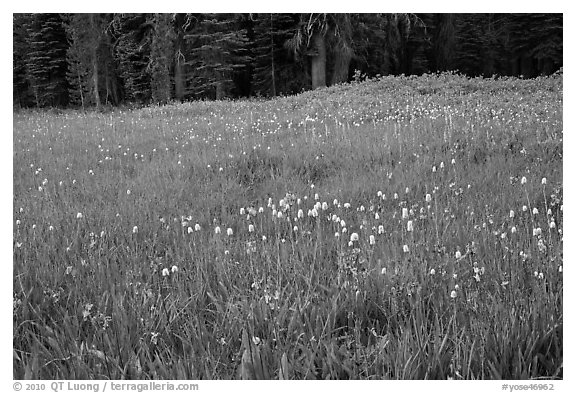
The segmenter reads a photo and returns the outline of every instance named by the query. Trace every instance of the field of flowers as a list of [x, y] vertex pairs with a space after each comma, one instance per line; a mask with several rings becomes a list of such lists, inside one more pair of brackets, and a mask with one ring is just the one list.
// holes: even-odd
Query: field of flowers
[[15, 379], [494, 379], [563, 378], [563, 297], [562, 74], [535, 79], [472, 79], [452, 74], [413, 77], [387, 77], [269, 100], [198, 102], [100, 113], [71, 111], [15, 112], [13, 136], [13, 374]]

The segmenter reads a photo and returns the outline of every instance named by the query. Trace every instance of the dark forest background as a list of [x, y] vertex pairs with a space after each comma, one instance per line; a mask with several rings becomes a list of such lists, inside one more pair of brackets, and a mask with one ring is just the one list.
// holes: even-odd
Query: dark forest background
[[330, 85], [382, 75], [417, 75], [430, 72], [455, 71], [471, 76], [513, 76], [532, 77], [551, 74], [562, 67], [563, 39], [563, 14], [304, 14], [13, 14], [13, 99], [15, 107], [100, 107], [142, 105], [174, 101], [286, 95]]

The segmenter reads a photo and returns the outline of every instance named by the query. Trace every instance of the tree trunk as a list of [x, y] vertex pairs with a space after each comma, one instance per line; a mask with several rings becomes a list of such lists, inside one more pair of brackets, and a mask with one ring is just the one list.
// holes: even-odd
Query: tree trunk
[[96, 52], [96, 48], [93, 51], [93, 56], [92, 60], [93, 66], [93, 87], [94, 97], [95, 103], [97, 108], [100, 108], [101, 104], [100, 100], [99, 89], [98, 64], [98, 60]]
[[90, 14], [90, 24], [94, 35], [94, 39], [92, 45], [92, 68], [93, 76], [92, 74], [93, 84], [93, 91], [95, 103], [97, 108], [99, 109], [101, 105], [99, 91], [98, 61], [97, 50], [100, 43], [100, 33], [94, 19], [96, 14]]
[[174, 78], [175, 84], [175, 98], [180, 101], [184, 100], [185, 90], [184, 65], [178, 57], [175, 62]]
[[224, 83], [225, 82], [219, 81], [217, 82], [216, 83], [216, 100], [221, 100], [221, 99], [225, 98]]
[[179, 32], [175, 45], [174, 75], [175, 91], [175, 98], [180, 101], [184, 100], [185, 92], [185, 84], [184, 55], [182, 54], [183, 44], [183, 34]]
[[343, 83], [348, 81], [349, 72], [349, 68], [351, 60], [351, 53], [344, 51], [337, 51], [336, 56], [334, 70], [332, 77], [331, 86], [339, 83]]
[[275, 70], [274, 48], [273, 21], [273, 14], [270, 14], [270, 30], [271, 48], [270, 52], [271, 56], [271, 79], [272, 83], [271, 90], [272, 88], [271, 94], [274, 98], [276, 95], [276, 91]]
[[315, 32], [312, 37], [313, 49], [312, 47], [311, 60], [312, 88], [315, 89], [326, 86], [326, 51], [325, 38], [320, 32]]

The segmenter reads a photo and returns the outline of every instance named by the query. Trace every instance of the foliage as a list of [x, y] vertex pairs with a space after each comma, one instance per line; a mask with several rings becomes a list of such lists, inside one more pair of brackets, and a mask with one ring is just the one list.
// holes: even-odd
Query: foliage
[[16, 14], [13, 19], [14, 51], [14, 102], [16, 106], [60, 106], [85, 102], [97, 106], [100, 98], [108, 105], [128, 104], [165, 103], [173, 100], [237, 98], [248, 96], [274, 96], [351, 81], [356, 70], [370, 77], [381, 75], [420, 75], [427, 72], [456, 70], [470, 76], [511, 75], [529, 77], [552, 74], [562, 67], [563, 39], [563, 14], [342, 14], [320, 13], [284, 14], [191, 14], [74, 14]]

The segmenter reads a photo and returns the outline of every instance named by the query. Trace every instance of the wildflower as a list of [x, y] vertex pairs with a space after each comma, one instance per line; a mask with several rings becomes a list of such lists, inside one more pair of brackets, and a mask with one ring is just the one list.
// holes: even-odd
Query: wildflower
[[541, 181], [542, 186], [543, 185], [546, 185], [547, 184], [547, 180], [546, 177], [543, 177]]
[[338, 232], [336, 232], [335, 235], [336, 238], [339, 238], [340, 237], [340, 233]]
[[456, 162], [454, 158], [452, 158], [451, 163], [453, 165], [455, 165]]
[[408, 217], [408, 209], [406, 208], [402, 208], [402, 219], [407, 219]]
[[360, 207], [360, 211], [363, 212], [365, 211], [365, 208], [362, 204]]
[[346, 222], [343, 220], [341, 220], [340, 223], [341, 226], [344, 227], [346, 226]]
[[436, 170], [436, 166], [433, 166], [432, 171], [434, 173], [435, 173], [437, 169]]
[[394, 193], [394, 199], [397, 200], [398, 198], [398, 194], [396, 193]]
[[39, 186], [38, 189], [39, 192], [42, 192], [43, 191], [43, 187], [41, 186]]
[[262, 236], [262, 241], [266, 241], [267, 239], [265, 235]]
[[551, 229], [555, 229], [556, 227], [556, 225], [554, 221], [551, 221], [549, 224], [549, 228]]
[[431, 275], [435, 275], [436, 273], [435, 269], [433, 268], [431, 269], [429, 274]]
[[138, 227], [136, 226], [134, 226], [132, 232], [135, 234], [139, 233], [138, 232]]
[[457, 292], [454, 290], [452, 290], [450, 294], [450, 297], [453, 299], [457, 297]]
[[378, 230], [378, 234], [382, 234], [384, 233], [384, 229], [383, 225], [379, 225]]
[[314, 198], [315, 200], [319, 200], [319, 194], [317, 193], [315, 193]]
[[377, 213], [376, 212], [374, 218], [375, 216], [375, 220], [379, 220], [380, 218], [379, 214]]
[[559, 273], [562, 273], [563, 271], [563, 267], [561, 266], [560, 265], [558, 269]]
[[545, 244], [544, 243], [543, 239], [539, 239], [537, 246], [538, 246], [539, 251], [543, 253], [545, 252], [547, 248]]
[[523, 205], [522, 209], [524, 213], [525, 212], [528, 210], [528, 209], [526, 205]]
[[459, 288], [459, 286], [457, 283], [454, 288], [456, 290], [460, 289]]
[[384, 275], [385, 275], [387, 271], [386, 267], [383, 267], [381, 271], [381, 274]]
[[462, 258], [460, 257], [462, 256], [460, 251], [458, 249], [455, 254], [455, 258], [458, 259]]
[[430, 194], [426, 194], [426, 196], [425, 198], [426, 202], [429, 202], [427, 203], [431, 202], [431, 198], [432, 199]]
[[67, 266], [66, 269], [65, 274], [68, 275], [72, 273], [73, 271], [73, 266]]
[[196, 222], [194, 229], [196, 230], [194, 231], [199, 231], [201, 230], [201, 226], [197, 223]]
[[407, 230], [408, 232], [412, 232], [413, 230], [413, 221], [411, 220], [410, 219], [407, 223]]
[[173, 265], [171, 269], [171, 271], [173, 274], [178, 272], [178, 267], [175, 265]]
[[298, 226], [294, 226], [293, 229], [294, 232], [297, 232], [298, 230]]
[[403, 247], [403, 251], [404, 253], [408, 253], [409, 252], [409, 248], [408, 245], [404, 245]]
[[326, 211], [328, 208], [328, 206], [327, 202], [323, 202], [322, 205], [322, 210]]
[[230, 251], [229, 253], [229, 250], [225, 250], [224, 253], [226, 256], [229, 255]]
[[357, 233], [355, 232], [351, 234], [350, 239], [351, 242], [358, 241], [359, 237]]
[[53, 231], [54, 229], [54, 228], [51, 224], [48, 229], [49, 231]]
[[406, 187], [405, 192], [405, 194], [408, 194], [410, 190], [408, 187]]
[[233, 231], [232, 228], [228, 228], [227, 230], [227, 234], [228, 236], [232, 236], [233, 235]]
[[[240, 207], [240, 215], [244, 215], [245, 214], [245, 210], [243, 206], [241, 209]], [[282, 199], [281, 203], [283, 201]]]
[[541, 234], [541, 228], [539, 227], [537, 228], [533, 228], [533, 236], [540, 236]]
[[526, 177], [522, 177], [521, 180], [521, 184], [523, 185], [527, 183], [527, 181]]
[[354, 243], [352, 242], [354, 241], [349, 241], [348, 246], [351, 247], [352, 247]]
[[375, 237], [374, 235], [370, 235], [369, 240], [370, 245], [375, 245]]
[[505, 232], [503, 232], [500, 236], [503, 241], [506, 237], [507, 236]]
[[283, 216], [282, 212], [278, 211], [280, 212], [277, 212], [277, 215], [278, 219], [282, 219], [283, 217]]
[[254, 337], [253, 335], [252, 340], [254, 344], [255, 345], [259, 345], [261, 341], [261, 339], [259, 337], [255, 336]]
[[254, 232], [254, 226], [253, 224], [249, 224], [248, 229], [249, 232]]
[[263, 207], [259, 207], [258, 213], [259, 211], [259, 213], [263, 213], [264, 212], [264, 208]]
[[336, 205], [334, 206], [338, 205], [338, 200], [336, 199], [333, 200], [333, 205]]
[[347, 233], [347, 229], [345, 226], [342, 230], [342, 233]]
[[348, 209], [348, 207], [349, 209], [351, 205], [349, 204], [351, 203], [346, 202], [345, 204], [344, 202], [344, 208]]
[[538, 275], [538, 279], [543, 279], [544, 277], [543, 273], [541, 271]]
[[83, 218], [83, 214], [80, 212], [78, 212], [76, 218], [79, 219]]
[[127, 189], [126, 194], [129, 195], [131, 194], [131, 190], [129, 189]]
[[443, 160], [440, 164], [440, 169], [444, 169], [444, 163]]
[[221, 232], [221, 230], [219, 226], [216, 226], [215, 229], [215, 234], [220, 234]]
[[21, 221], [20, 223], [20, 220], [16, 220], [16, 224], [17, 226], [20, 225]]
[[190, 234], [193, 232], [193, 228], [192, 227], [188, 227], [187, 231], [189, 235]]
[[515, 214], [514, 210], [510, 210], [509, 216], [512, 220], [515, 216]]
[[383, 193], [381, 192], [383, 191], [378, 191], [377, 194], [378, 197], [381, 198]]
[[164, 277], [169, 276], [170, 272], [168, 268], [164, 268], [162, 271], [162, 276]]
[[539, 214], [539, 212], [537, 208], [535, 206], [533, 209], [533, 215], [535, 215]]

